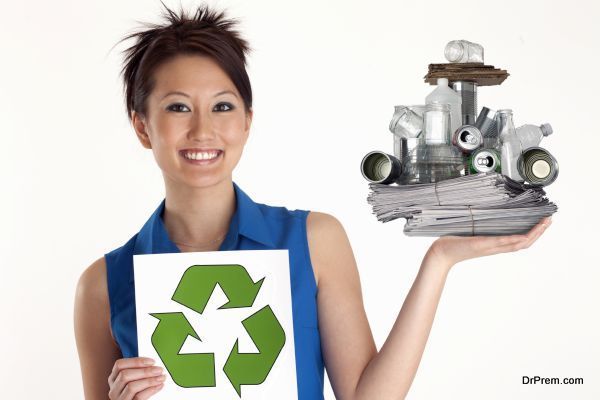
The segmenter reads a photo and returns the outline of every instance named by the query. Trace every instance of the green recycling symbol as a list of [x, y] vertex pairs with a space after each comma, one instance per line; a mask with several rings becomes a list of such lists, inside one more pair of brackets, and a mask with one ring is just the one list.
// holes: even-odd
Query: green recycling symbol
[[[176, 385], [187, 388], [196, 387], [216, 387], [214, 353], [179, 353], [188, 335], [202, 341], [183, 313], [179, 312], [149, 313], [159, 321], [151, 337], [151, 342]], [[254, 282], [245, 268], [240, 265], [192, 265], [184, 273], [172, 297], [173, 300], [202, 315], [216, 285], [219, 285], [229, 300], [218, 309], [252, 307], [265, 278]], [[243, 326], [259, 351], [258, 353], [239, 353], [238, 348], [238, 339], [234, 344], [225, 364], [223, 370], [240, 398], [242, 385], [258, 385], [265, 381], [285, 343], [285, 332], [268, 304], [267, 305], [242, 321]]]

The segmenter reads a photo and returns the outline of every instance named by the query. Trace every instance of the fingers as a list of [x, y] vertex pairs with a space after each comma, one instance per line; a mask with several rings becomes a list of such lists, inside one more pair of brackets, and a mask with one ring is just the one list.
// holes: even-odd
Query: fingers
[[122, 400], [130, 400], [134, 399], [137, 400], [146, 399], [160, 390], [164, 384], [166, 377], [163, 375], [132, 381], [126, 384], [121, 393], [119, 399]]
[[495, 243], [496, 247], [500, 247], [514, 245], [518, 243], [522, 244], [525, 242], [530, 241], [530, 245], [535, 240], [531, 241], [533, 239], [537, 239], [551, 223], [551, 217], [545, 217], [538, 222], [535, 226], [530, 229], [528, 233], [524, 234], [507, 235], [503, 236], [489, 237], [485, 238], [491, 242], [496, 241]]
[[137, 394], [136, 400], [145, 400], [151, 397], [163, 388], [164, 384], [165, 383], [162, 383], [157, 386], [153, 386], [146, 389], [142, 391]]
[[494, 236], [485, 237], [481, 244], [483, 251], [492, 254], [498, 249], [501, 248], [514, 245], [518, 243], [522, 242], [527, 239], [526, 235], [518, 234], [520, 235], [512, 235], [493, 237]]
[[110, 375], [108, 379], [109, 383], [114, 382], [117, 376], [121, 370], [131, 368], [140, 368], [147, 367], [153, 365], [155, 361], [153, 359], [144, 357], [134, 357], [130, 358], [123, 358], [119, 359], [114, 363], [113, 368]]
[[525, 235], [514, 235], [517, 236], [522, 236], [522, 238], [511, 243], [504, 244], [496, 249], [496, 253], [512, 252], [527, 248], [531, 246], [545, 231], [551, 223], [551, 218], [544, 218]]
[[472, 247], [477, 256], [486, 256], [498, 253], [500, 249], [512, 246], [527, 239], [527, 235], [519, 234], [517, 235], [493, 236], [479, 236], [471, 238], [472, 242]]
[[531, 229], [529, 233], [527, 234], [528, 238], [524, 244], [523, 248], [527, 248], [537, 240], [545, 231], [551, 223], [551, 219], [545, 218], [539, 222], [535, 227]]
[[[147, 366], [155, 361], [151, 359], [136, 357], [134, 358], [125, 358], [117, 360], [114, 365], [108, 380], [109, 386], [109, 397], [112, 399], [131, 400], [141, 392], [153, 386], [156, 386], [163, 383], [165, 378], [162, 374], [163, 368], [156, 366]], [[148, 394], [148, 397], [155, 393], [155, 391]]]
[[445, 260], [451, 260], [452, 265], [456, 263], [467, 259], [507, 252], [512, 252], [526, 248], [530, 246], [539, 238], [551, 223], [551, 217], [546, 217], [541, 220], [525, 234], [521, 234], [498, 236], [455, 237], [451, 236], [440, 237], [433, 243], [431, 248], [436, 257]]

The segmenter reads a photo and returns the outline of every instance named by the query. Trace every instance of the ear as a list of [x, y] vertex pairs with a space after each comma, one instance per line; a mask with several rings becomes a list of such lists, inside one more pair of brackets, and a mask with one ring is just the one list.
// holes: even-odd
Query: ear
[[136, 135], [143, 146], [147, 149], [151, 149], [152, 147], [147, 131], [146, 122], [143, 116], [136, 111], [132, 111], [131, 116], [132, 122]]
[[246, 139], [248, 138], [251, 125], [253, 116], [253, 110], [251, 109], [250, 108], [246, 114], [245, 127], [245, 135]]

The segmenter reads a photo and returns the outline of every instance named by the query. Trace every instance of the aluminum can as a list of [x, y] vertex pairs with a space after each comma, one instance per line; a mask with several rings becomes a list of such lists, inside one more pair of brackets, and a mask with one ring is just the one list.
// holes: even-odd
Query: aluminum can
[[457, 129], [454, 133], [452, 137], [452, 144], [460, 149], [464, 153], [470, 153], [479, 148], [483, 146], [483, 137], [479, 129], [474, 126], [470, 125], [463, 125]]
[[496, 172], [500, 172], [500, 158], [498, 152], [492, 149], [483, 148], [476, 150], [470, 155], [468, 160], [469, 172], [473, 174], [480, 173]]

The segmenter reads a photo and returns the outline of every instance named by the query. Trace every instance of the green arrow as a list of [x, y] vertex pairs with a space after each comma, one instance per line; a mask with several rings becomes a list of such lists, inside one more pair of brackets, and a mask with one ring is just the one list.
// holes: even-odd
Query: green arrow
[[285, 332], [274, 314], [271, 308], [267, 305], [241, 322], [259, 351], [259, 353], [239, 353], [237, 339], [230, 353], [223, 369], [240, 398], [241, 396], [241, 385], [254, 385], [261, 384], [267, 377], [279, 354], [285, 343]]
[[254, 283], [246, 269], [240, 265], [192, 265], [184, 273], [176, 289], [172, 299], [177, 302], [201, 314], [202, 314], [217, 283], [221, 286], [229, 301], [220, 307], [220, 309], [228, 308], [251, 307], [257, 295], [264, 280], [264, 278]]
[[179, 354], [180, 351], [188, 335], [200, 340], [198, 336], [183, 313], [179, 312], [174, 312], [170, 313], [151, 313], [150, 315], [158, 319], [159, 322], [152, 335], [151, 342], [164, 364], [175, 383], [182, 387], [204, 387], [215, 386], [215, 372], [214, 353], [199, 353]]

